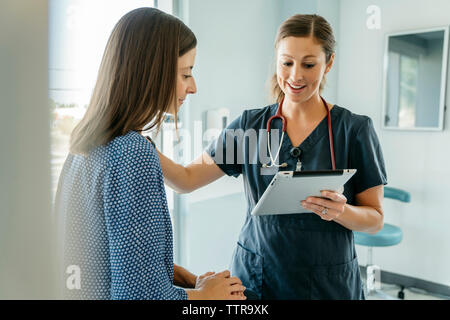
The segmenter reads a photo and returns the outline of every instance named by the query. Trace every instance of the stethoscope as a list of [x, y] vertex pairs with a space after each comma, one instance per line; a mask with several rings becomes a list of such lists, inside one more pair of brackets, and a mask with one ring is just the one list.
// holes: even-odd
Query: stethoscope
[[[264, 168], [268, 168], [275, 167], [279, 168], [288, 166], [289, 165], [285, 162], [279, 165], [276, 164], [276, 160], [278, 159], [287, 125], [286, 119], [282, 114], [282, 106], [284, 99], [284, 97], [279, 104], [279, 106], [275, 115], [269, 118], [267, 122], [267, 138], [268, 152], [270, 157], [271, 163], [270, 165], [266, 164], [262, 164]], [[270, 146], [270, 127], [271, 121], [278, 118], [282, 120], [282, 131], [281, 142], [278, 148], [275, 158], [273, 158]], [[326, 102], [323, 97], [320, 97], [327, 111], [328, 125], [328, 129], [330, 145], [330, 149], [332, 166], [333, 170], [336, 170], [335, 161], [333, 139], [332, 127], [330, 111]], [[301, 171], [301, 167], [302, 165], [300, 160], [301, 150], [297, 147], [293, 147], [290, 151], [290, 155], [298, 159], [296, 171]]]

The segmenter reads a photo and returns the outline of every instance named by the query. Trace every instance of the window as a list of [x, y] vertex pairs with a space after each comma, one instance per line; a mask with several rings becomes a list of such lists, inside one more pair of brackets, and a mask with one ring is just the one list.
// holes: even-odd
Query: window
[[98, 70], [107, 41], [114, 26], [125, 13], [140, 7], [158, 7], [162, 10], [171, 13], [172, 9], [172, 0], [49, 0], [49, 99], [52, 110], [51, 133], [52, 142], [51, 157], [53, 196], [56, 191], [59, 176], [64, 162], [68, 154], [70, 134], [75, 126], [85, 113], [93, 89], [95, 84]]

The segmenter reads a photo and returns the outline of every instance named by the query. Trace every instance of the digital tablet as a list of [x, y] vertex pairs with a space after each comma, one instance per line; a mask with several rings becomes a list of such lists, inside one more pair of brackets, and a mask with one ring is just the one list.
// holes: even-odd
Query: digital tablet
[[342, 169], [340, 170], [318, 171], [281, 171], [276, 174], [251, 213], [253, 215], [267, 215], [290, 214], [303, 213], [311, 211], [302, 207], [301, 201], [311, 196], [321, 197], [321, 191], [326, 190], [341, 192], [345, 183], [356, 173], [356, 169]]

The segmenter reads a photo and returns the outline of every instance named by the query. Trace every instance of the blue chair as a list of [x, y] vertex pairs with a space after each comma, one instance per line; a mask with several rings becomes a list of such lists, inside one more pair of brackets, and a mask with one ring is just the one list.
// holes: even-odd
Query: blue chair
[[[368, 252], [366, 270], [366, 293], [369, 294], [374, 293], [385, 298], [390, 298], [376, 287], [375, 289], [375, 280], [379, 280], [380, 270], [378, 266], [372, 264], [372, 247], [384, 247], [396, 245], [402, 241], [403, 236], [401, 228], [397, 226], [385, 223], [381, 231], [375, 234], [371, 234], [360, 232], [354, 232], [354, 238], [356, 244], [368, 247]], [[389, 187], [384, 187], [384, 197], [387, 198], [397, 200], [408, 204], [411, 200], [410, 193], [400, 189]], [[403, 286], [398, 294], [399, 299], [404, 299], [404, 295]]]

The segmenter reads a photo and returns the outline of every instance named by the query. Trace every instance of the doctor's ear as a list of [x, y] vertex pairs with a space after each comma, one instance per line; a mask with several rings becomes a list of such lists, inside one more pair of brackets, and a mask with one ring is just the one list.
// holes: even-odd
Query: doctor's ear
[[333, 53], [330, 58], [330, 59], [327, 64], [326, 68], [325, 73], [326, 74], [330, 71], [334, 61], [335, 55], [334, 53]]

